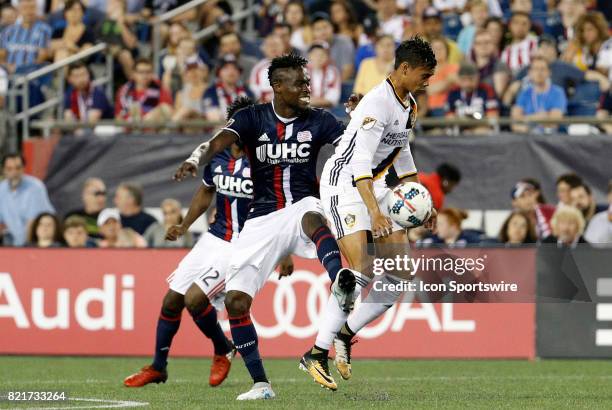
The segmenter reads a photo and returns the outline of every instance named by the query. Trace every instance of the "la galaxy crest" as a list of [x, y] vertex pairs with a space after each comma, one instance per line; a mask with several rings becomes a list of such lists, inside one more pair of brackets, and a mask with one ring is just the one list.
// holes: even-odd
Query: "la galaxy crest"
[[377, 120], [375, 118], [371, 117], [365, 117], [362, 123], [361, 128], [366, 131], [372, 129], [376, 123]]
[[351, 228], [355, 225], [356, 219], [355, 215], [351, 214], [347, 214], [344, 220], [347, 226], [347, 227]]

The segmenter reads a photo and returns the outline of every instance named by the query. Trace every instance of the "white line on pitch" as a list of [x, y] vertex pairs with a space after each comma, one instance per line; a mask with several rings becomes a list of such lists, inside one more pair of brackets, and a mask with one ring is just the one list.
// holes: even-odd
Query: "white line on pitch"
[[124, 408], [148, 406], [150, 404], [147, 402], [143, 402], [120, 400], [107, 400], [103, 399], [81, 398], [68, 398], [68, 400], [79, 402], [106, 403], [99, 405], [77, 406], [73, 406], [67, 407], [68, 406], [58, 407], [35, 407], [25, 408], [19, 407], [13, 409], [15, 410], [53, 410], [76, 409], [86, 409], [109, 408]]

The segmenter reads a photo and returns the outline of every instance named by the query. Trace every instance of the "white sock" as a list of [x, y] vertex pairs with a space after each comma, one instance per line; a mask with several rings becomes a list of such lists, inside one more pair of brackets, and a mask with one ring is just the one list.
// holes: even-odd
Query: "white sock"
[[[386, 312], [402, 295], [402, 291], [396, 291], [376, 292], [371, 289], [368, 295], [355, 310], [351, 313], [346, 322], [350, 330], [355, 334], [368, 324]], [[385, 275], [379, 279], [383, 284], [396, 284], [402, 280], [392, 275]]]
[[[336, 335], [343, 325], [347, 320], [349, 314], [343, 311], [338, 304], [337, 299], [332, 295], [330, 295], [321, 318], [320, 323], [319, 330], [316, 338], [315, 345], [322, 349], [329, 350]], [[356, 279], [355, 298], [358, 296], [361, 291], [362, 287], [366, 287], [372, 279], [358, 272], [354, 271]]]

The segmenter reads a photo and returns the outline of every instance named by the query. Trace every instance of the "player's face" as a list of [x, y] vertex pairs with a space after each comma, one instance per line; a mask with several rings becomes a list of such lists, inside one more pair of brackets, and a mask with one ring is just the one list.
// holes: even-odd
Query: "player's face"
[[81, 226], [75, 226], [69, 228], [64, 231], [64, 238], [69, 247], [74, 248], [81, 247], [85, 247], [87, 239], [87, 233], [85, 229]]
[[408, 64], [404, 63], [400, 66], [401, 74], [402, 72], [401, 80], [403, 87], [408, 90], [412, 93], [417, 93], [424, 90], [428, 86], [428, 82], [434, 71], [424, 67], [410, 67]]
[[507, 234], [509, 243], [517, 244], [522, 243], [525, 239], [527, 235], [528, 223], [524, 216], [516, 214], [510, 219], [507, 229]]
[[285, 70], [284, 77], [275, 91], [275, 92], [285, 104], [297, 112], [307, 110], [310, 104], [310, 79], [305, 69], [294, 69], [292, 70]]

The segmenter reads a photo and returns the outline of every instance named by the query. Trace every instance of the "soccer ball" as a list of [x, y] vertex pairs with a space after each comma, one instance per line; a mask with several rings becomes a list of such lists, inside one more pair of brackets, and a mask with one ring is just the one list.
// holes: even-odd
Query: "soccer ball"
[[432, 210], [432, 201], [431, 196], [427, 189], [421, 184], [413, 182], [407, 182], [399, 185], [391, 190], [386, 198], [386, 204], [387, 210], [391, 219], [404, 228], [411, 228], [421, 226], [430, 217]]

